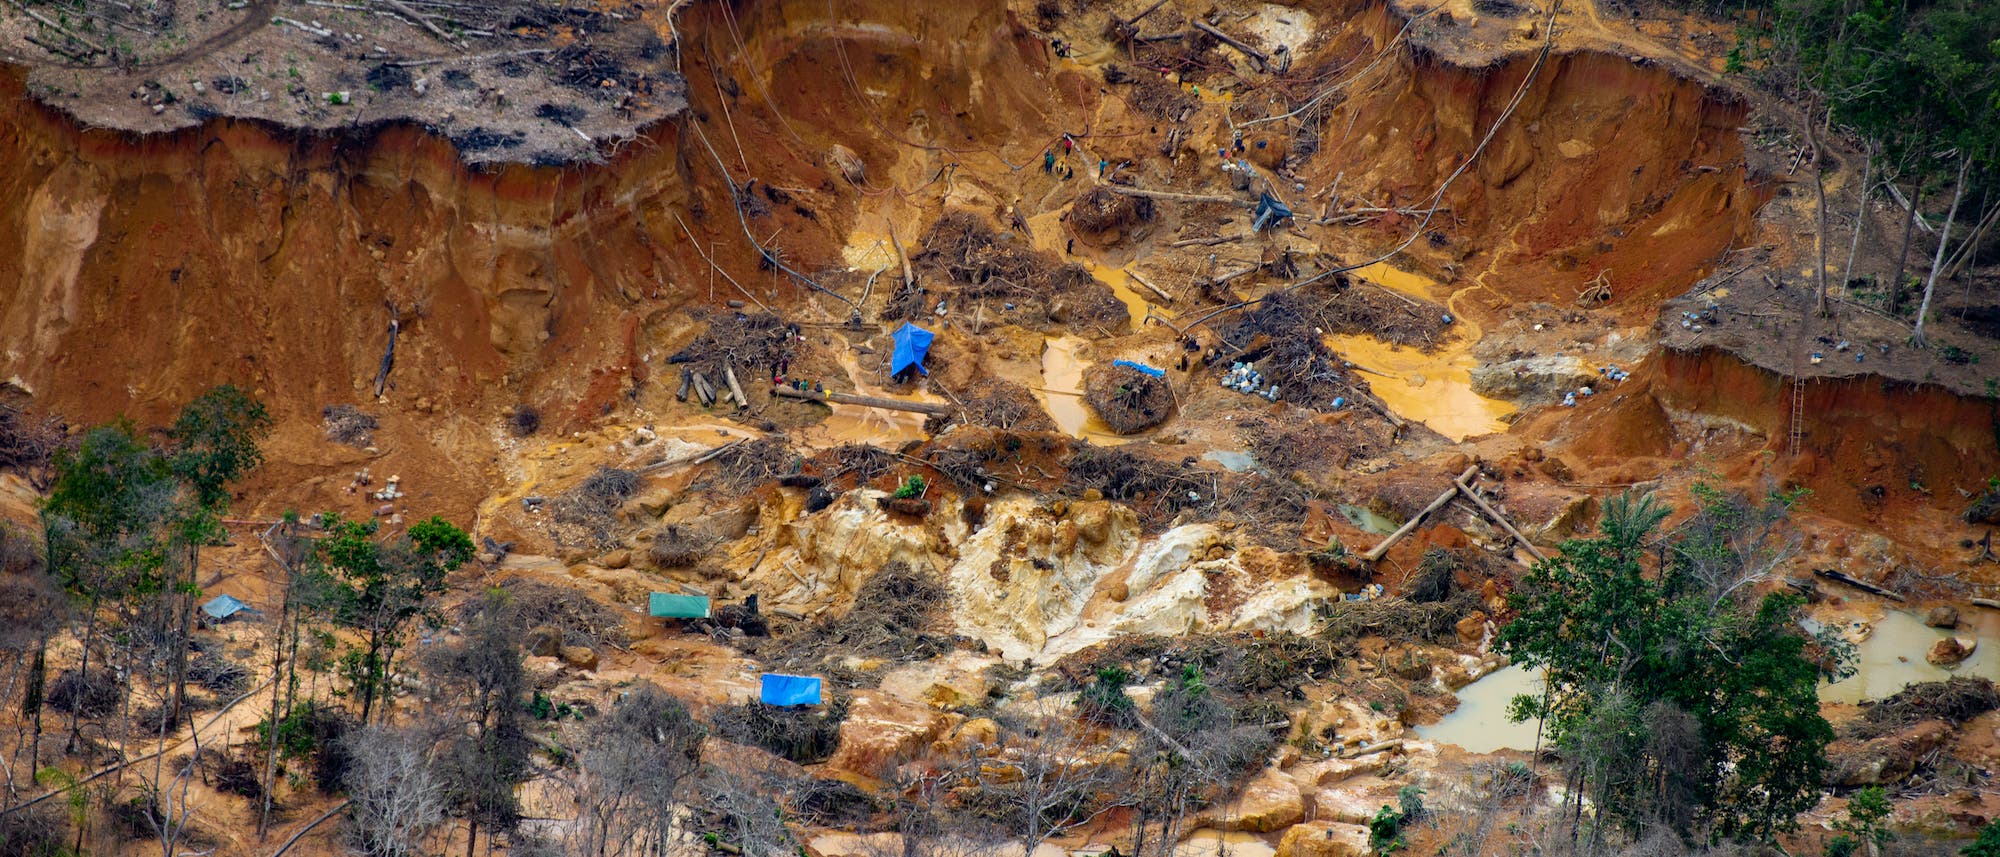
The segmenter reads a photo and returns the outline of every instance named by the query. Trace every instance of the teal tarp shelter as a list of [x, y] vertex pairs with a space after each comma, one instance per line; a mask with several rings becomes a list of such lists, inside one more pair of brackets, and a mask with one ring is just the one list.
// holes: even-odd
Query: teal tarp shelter
[[220, 595], [201, 605], [201, 610], [213, 620], [223, 620], [231, 617], [240, 612], [251, 608], [239, 600], [229, 595]]
[[766, 673], [761, 675], [761, 701], [766, 704], [777, 706], [816, 705], [821, 704], [821, 678]]
[[913, 366], [921, 373], [928, 374], [922, 362], [934, 338], [934, 333], [906, 322], [892, 334], [894, 346], [891, 367], [891, 375], [899, 375], [907, 368]]
[[649, 612], [652, 617], [685, 619], [706, 618], [710, 617], [710, 599], [705, 596], [676, 595], [658, 592], [650, 593]]

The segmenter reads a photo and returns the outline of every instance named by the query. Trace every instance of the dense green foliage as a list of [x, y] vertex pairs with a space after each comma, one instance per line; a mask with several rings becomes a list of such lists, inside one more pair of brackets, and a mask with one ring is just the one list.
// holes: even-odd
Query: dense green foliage
[[1568, 541], [1558, 557], [1535, 566], [1508, 600], [1519, 616], [1500, 633], [1500, 646], [1519, 663], [1545, 671], [1548, 690], [1543, 698], [1517, 698], [1516, 717], [1543, 714], [1549, 740], [1564, 752], [1573, 795], [1593, 801], [1602, 824], [1592, 835], [1631, 834], [1660, 825], [1689, 837], [1765, 839], [1793, 827], [1795, 815], [1817, 803], [1831, 728], [1819, 713], [1817, 691], [1828, 641], [1807, 637], [1798, 627], [1800, 600], [1786, 593], [1751, 594], [1783, 548], [1775, 523], [1789, 499], [1777, 497], [1763, 505], [1700, 490], [1701, 511], [1670, 534], [1656, 532], [1671, 510], [1650, 498], [1617, 497], [1607, 502], [1598, 537]]
[[368, 723], [378, 700], [385, 701], [391, 690], [388, 678], [394, 654], [402, 646], [402, 635], [412, 620], [430, 614], [432, 599], [446, 590], [446, 576], [475, 555], [472, 540], [463, 530], [436, 516], [412, 525], [404, 534], [387, 540], [377, 539], [377, 521], [349, 521], [333, 513], [322, 518], [326, 535], [315, 544], [313, 570], [321, 576], [320, 589], [328, 593], [329, 611], [335, 622], [362, 632], [365, 640], [343, 658], [343, 666], [354, 696], [360, 698], [363, 723]]

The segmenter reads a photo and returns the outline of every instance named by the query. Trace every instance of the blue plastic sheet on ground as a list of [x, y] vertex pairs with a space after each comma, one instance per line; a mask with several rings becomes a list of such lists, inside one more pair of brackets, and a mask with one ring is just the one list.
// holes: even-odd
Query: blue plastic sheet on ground
[[1113, 360], [1113, 365], [1132, 369], [1159, 378], [1165, 378], [1164, 370], [1132, 361], [1121, 359]]
[[817, 677], [798, 676], [764, 673], [761, 677], [761, 700], [764, 704], [779, 706], [818, 705], [821, 701], [821, 679]]
[[899, 374], [913, 364], [920, 373], [929, 374], [922, 362], [934, 338], [934, 333], [907, 322], [893, 333], [894, 348], [891, 366], [891, 375]]

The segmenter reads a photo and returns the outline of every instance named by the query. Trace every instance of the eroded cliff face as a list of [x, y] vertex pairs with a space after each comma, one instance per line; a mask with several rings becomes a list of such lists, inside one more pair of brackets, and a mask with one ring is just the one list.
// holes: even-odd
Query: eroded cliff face
[[[1952, 528], [1954, 514], [1970, 503], [1965, 497], [1987, 489], [1987, 478], [2000, 471], [2000, 412], [1994, 400], [1960, 396], [1940, 387], [1861, 377], [1811, 379], [1803, 387], [1799, 457], [1782, 465], [1779, 475], [1813, 491], [1808, 505], [1857, 525], [1878, 528], [1921, 544]], [[1660, 401], [1671, 408], [1733, 420], [1753, 428], [1767, 439], [1764, 448], [1780, 454], [1789, 453], [1794, 383], [1718, 350], [1662, 351], [1661, 378], [1655, 385]]]
[[[150, 137], [78, 129], [22, 97], [18, 75], [0, 77], [11, 110], [0, 122], [0, 256], [0, 348], [0, 371], [21, 378], [49, 408], [79, 420], [100, 420], [123, 410], [153, 417], [206, 385], [229, 381], [262, 389], [283, 417], [302, 416], [326, 402], [370, 398], [393, 310], [402, 327], [391, 385], [400, 399], [484, 405], [507, 381], [615, 388], [634, 378], [630, 313], [667, 281], [673, 223], [649, 215], [685, 205], [685, 182], [673, 166], [671, 126], [609, 168], [573, 171], [512, 167], [485, 174], [463, 167], [448, 144], [414, 129], [383, 126], [334, 137], [301, 138], [250, 122], [213, 121], [196, 130]], [[605, 382], [554, 381], [553, 375], [601, 376], [621, 376]]]
[[[749, 296], [809, 317], [841, 317], [846, 307], [759, 267], [746, 230], [806, 272], [842, 269], [859, 233], [891, 225], [909, 239], [947, 208], [1033, 213], [1056, 193], [1032, 165], [1069, 130], [1110, 159], [1159, 160], [1162, 121], [1131, 106], [1136, 93], [1096, 82], [1115, 52], [1058, 60], [1016, 8], [976, 4], [840, 4], [799, 1], [736, 7], [706, 3], [684, 10], [679, 33], [691, 107], [687, 119], [653, 126], [599, 167], [469, 169], [447, 141], [412, 126], [376, 125], [320, 137], [243, 120], [213, 119], [195, 129], [145, 137], [88, 129], [35, 104], [15, 71], [0, 78], [0, 322], [0, 377], [18, 377], [45, 409], [84, 423], [123, 413], [154, 422], [206, 385], [229, 381], [258, 390], [298, 441], [282, 481], [360, 460], [308, 450], [322, 405], [371, 399], [393, 317], [400, 325], [384, 416], [403, 468], [424, 469], [440, 451], [464, 463], [449, 502], [470, 511], [498, 476], [503, 445], [493, 418], [516, 402], [538, 405], [558, 430], [579, 427], [626, 407], [665, 410], [664, 393], [648, 383], [699, 324], [687, 311]], [[1249, 156], [1315, 190], [1338, 188], [1345, 207], [1413, 208], [1478, 152], [1404, 259], [1441, 282], [1431, 297], [1486, 327], [1534, 301], [1568, 309], [1588, 282], [1609, 282], [1614, 317], [1641, 324], [1743, 234], [1767, 193], [1748, 172], [1738, 131], [1746, 109], [1729, 95], [1661, 66], [1584, 50], [1531, 53], [1475, 68], [1411, 44], [1405, 14], [1380, 3], [1337, 2], [1295, 9], [1312, 37], [1297, 63], [1352, 82], [1329, 93], [1305, 132], [1278, 132], [1286, 123], [1248, 125]], [[1908, 441], [1866, 441], [1875, 469], [1942, 474], [1951, 455], [1973, 455], [1982, 430], [1958, 419], [1942, 432], [1900, 426]], [[1670, 368], [1682, 409], [1711, 409], [1760, 426], [1783, 421], [1784, 397], [1730, 398]], [[1392, 212], [1320, 234], [1320, 249], [1357, 257], [1400, 243], [1420, 215]], [[1210, 117], [1168, 149], [1172, 183], [1201, 179], [1228, 131]], [[867, 176], [857, 188], [828, 166], [833, 145], [857, 152]], [[730, 189], [754, 177], [740, 223]], [[752, 293], [746, 296], [710, 272], [704, 253]], [[1304, 193], [1301, 211], [1324, 211], [1325, 198]], [[1876, 480], [1893, 488], [1928, 476]], [[1897, 411], [1870, 419], [1920, 420]]]

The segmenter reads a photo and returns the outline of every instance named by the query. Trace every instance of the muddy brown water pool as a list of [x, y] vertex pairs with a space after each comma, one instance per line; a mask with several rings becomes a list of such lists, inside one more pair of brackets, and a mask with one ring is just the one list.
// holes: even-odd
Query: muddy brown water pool
[[[2000, 680], [2000, 616], [1985, 610], [1962, 612], [1960, 626], [1952, 631], [1925, 626], [1921, 616], [1907, 611], [1889, 611], [1872, 623], [1872, 633], [1857, 645], [1857, 674], [1838, 682], [1820, 686], [1821, 702], [1855, 703], [1886, 698], [1914, 683], [1943, 680], [1960, 675]], [[1968, 637], [1978, 642], [1972, 656], [1951, 669], [1941, 668], [1927, 663], [1924, 656], [1937, 641], [1948, 636]]]
[[[1988, 611], [1962, 614], [1960, 627], [1950, 630], [1927, 627], [1919, 615], [1906, 611], [1889, 611], [1871, 623], [1872, 631], [1857, 647], [1857, 672], [1847, 679], [1820, 685], [1821, 702], [1850, 704], [1886, 698], [1915, 683], [1944, 680], [1956, 676], [1974, 676], [2000, 681], [2000, 616]], [[1458, 691], [1459, 707], [1438, 723], [1414, 728], [1417, 735], [1424, 740], [1454, 745], [1470, 752], [1485, 753], [1504, 749], [1533, 750], [1536, 739], [1537, 722], [1513, 723], [1507, 718], [1507, 706], [1516, 695], [1541, 693], [1540, 675], [1519, 666], [1508, 666], [1484, 677]], [[1938, 640], [1954, 635], [1978, 640], [1973, 656], [1949, 670], [1926, 663], [1924, 655]]]

